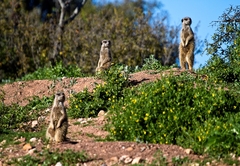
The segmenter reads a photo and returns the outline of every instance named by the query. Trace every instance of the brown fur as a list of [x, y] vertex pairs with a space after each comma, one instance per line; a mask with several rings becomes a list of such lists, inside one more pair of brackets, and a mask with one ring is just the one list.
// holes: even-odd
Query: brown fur
[[100, 57], [99, 58], [98, 65], [95, 71], [97, 72], [101, 72], [102, 71], [110, 68], [112, 60], [111, 52], [110, 47], [111, 49], [111, 41], [109, 40], [103, 40], [101, 43]]
[[50, 140], [50, 141], [61, 142], [66, 140], [66, 136], [68, 127], [68, 119], [65, 107], [64, 108], [65, 95], [63, 92], [59, 92], [55, 94], [55, 97], [53, 105], [51, 110], [50, 119], [50, 123], [48, 128], [47, 129], [46, 134], [46, 138]]
[[193, 71], [194, 57], [194, 53], [195, 45], [194, 34], [190, 26], [192, 22], [191, 18], [190, 17], [186, 17], [182, 19], [181, 39], [181, 42], [179, 46], [179, 59], [181, 68], [185, 70], [186, 68], [186, 63], [187, 65], [189, 70]]

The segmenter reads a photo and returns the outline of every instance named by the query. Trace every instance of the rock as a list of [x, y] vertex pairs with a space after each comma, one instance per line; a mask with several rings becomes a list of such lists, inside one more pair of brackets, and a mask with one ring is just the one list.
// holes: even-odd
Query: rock
[[140, 149], [142, 153], [146, 148], [147, 147], [142, 147]]
[[108, 159], [104, 162], [107, 162], [103, 164], [110, 165], [116, 165], [118, 162], [118, 157], [110, 157], [112, 158]]
[[6, 142], [6, 140], [3, 140], [0, 144], [0, 146], [3, 146]]
[[105, 113], [102, 109], [100, 112], [99, 110], [98, 117], [101, 117], [105, 115]]
[[130, 147], [126, 148], [126, 151], [132, 151], [133, 149], [133, 147]]
[[191, 149], [186, 149], [184, 150], [186, 154], [193, 154], [193, 150]]
[[131, 157], [127, 157], [124, 161], [125, 164], [127, 164], [131, 163], [133, 159]]
[[28, 150], [32, 149], [32, 146], [28, 143], [23, 146], [23, 150], [29, 151]]
[[32, 121], [32, 123], [31, 127], [33, 128], [37, 126], [38, 125], [38, 121], [36, 120], [34, 121]]
[[57, 162], [55, 166], [62, 166], [62, 163], [61, 162]]
[[132, 164], [139, 164], [141, 160], [141, 157], [137, 157], [133, 159]]
[[123, 161], [128, 157], [130, 157], [128, 155], [124, 155], [120, 157], [119, 160], [120, 162]]
[[36, 150], [36, 148], [32, 148], [34, 149], [30, 149], [27, 154], [32, 155]]
[[52, 109], [48, 108], [44, 111], [47, 113], [51, 111], [51, 110]]
[[32, 138], [28, 141], [32, 142], [36, 142], [37, 140], [37, 138], [33, 137], [35, 138]]

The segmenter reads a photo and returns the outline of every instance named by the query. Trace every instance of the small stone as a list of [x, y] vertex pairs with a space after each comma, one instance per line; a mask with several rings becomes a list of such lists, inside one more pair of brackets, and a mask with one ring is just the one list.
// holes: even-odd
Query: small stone
[[28, 143], [23, 146], [23, 150], [29, 151], [28, 150], [32, 149], [32, 146]]
[[34, 121], [32, 121], [32, 128], [36, 127], [38, 125], [38, 121], [36, 120]]
[[185, 153], [188, 154], [193, 154], [193, 150], [191, 149], [185, 149]]
[[111, 157], [111, 158], [106, 160], [105, 162], [107, 162], [104, 164], [109, 165], [116, 165], [118, 162], [118, 158], [116, 157]]
[[34, 137], [29, 140], [31, 142], [36, 142], [37, 140], [38, 139]]
[[105, 113], [102, 109], [100, 112], [99, 110], [98, 117], [101, 117], [105, 115]]
[[32, 148], [34, 149], [30, 149], [27, 154], [32, 155], [36, 150], [36, 148]]
[[52, 109], [48, 108], [44, 111], [47, 113], [51, 111], [51, 110]]
[[61, 162], [57, 162], [55, 166], [62, 166], [62, 163]]
[[6, 142], [6, 140], [3, 140], [0, 144], [0, 146], [3, 146]]
[[209, 161], [208, 163], [207, 161], [206, 166], [210, 166], [211, 165]]
[[142, 153], [146, 148], [147, 147], [142, 147], [140, 149]]
[[141, 160], [141, 157], [137, 157], [133, 159], [132, 164], [139, 164]]
[[125, 164], [127, 164], [131, 163], [133, 159], [131, 157], [127, 157], [124, 161]]
[[128, 157], [130, 157], [128, 155], [124, 155], [120, 157], [119, 160], [119, 161], [123, 161]]
[[126, 148], [126, 151], [132, 151], [133, 149], [133, 147], [130, 147]]

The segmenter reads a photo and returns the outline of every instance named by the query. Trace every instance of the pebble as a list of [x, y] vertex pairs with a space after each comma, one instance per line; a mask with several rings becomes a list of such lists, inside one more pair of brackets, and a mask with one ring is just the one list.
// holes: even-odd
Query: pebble
[[28, 150], [32, 149], [32, 146], [28, 143], [23, 146], [23, 150], [29, 151]]
[[31, 142], [36, 142], [37, 140], [38, 139], [34, 137], [29, 140]]
[[62, 166], [62, 163], [61, 162], [57, 162], [55, 166]]
[[141, 157], [137, 157], [132, 160], [132, 164], [139, 164], [141, 160]]

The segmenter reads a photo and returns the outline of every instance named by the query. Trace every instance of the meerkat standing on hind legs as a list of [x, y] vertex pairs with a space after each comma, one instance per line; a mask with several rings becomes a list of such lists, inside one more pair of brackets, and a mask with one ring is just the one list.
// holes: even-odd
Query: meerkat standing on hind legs
[[66, 136], [68, 127], [68, 119], [65, 107], [64, 108], [65, 94], [62, 92], [57, 92], [55, 95], [54, 102], [51, 110], [50, 117], [50, 123], [48, 128], [47, 129], [46, 134], [46, 138], [52, 142], [62, 142], [66, 140]]
[[101, 72], [102, 71], [110, 68], [112, 60], [111, 52], [110, 47], [111, 49], [111, 41], [109, 40], [103, 40], [101, 43], [100, 57], [99, 58], [98, 65], [95, 71], [97, 72]]
[[187, 64], [188, 68], [191, 72], [193, 70], [194, 58], [194, 51], [195, 45], [194, 34], [190, 26], [191, 26], [192, 21], [190, 17], [184, 17], [182, 20], [181, 38], [181, 42], [179, 46], [179, 59], [181, 68], [185, 70], [186, 68], [186, 62]]

